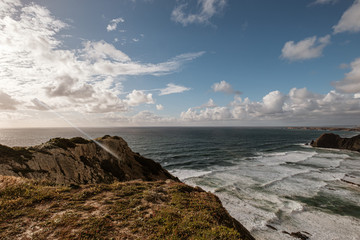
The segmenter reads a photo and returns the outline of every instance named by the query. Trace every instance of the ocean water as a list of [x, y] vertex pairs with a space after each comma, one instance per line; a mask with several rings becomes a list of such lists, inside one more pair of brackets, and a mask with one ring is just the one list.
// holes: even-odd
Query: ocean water
[[[360, 153], [326, 149], [315, 149], [304, 144], [318, 137], [324, 131], [292, 130], [281, 128], [102, 128], [94, 129], [82, 129], [93, 138], [107, 134], [122, 136], [133, 150], [160, 163], [173, 174], [188, 184], [200, 187], [217, 195], [231, 215], [242, 223], [258, 239], [296, 239], [284, 232], [301, 232], [311, 239], [330, 240], [343, 239], [360, 240], [360, 187], [340, 180], [345, 177], [355, 181], [360, 181]], [[12, 146], [26, 146], [40, 144], [54, 137], [68, 137], [81, 136], [80, 132], [70, 129], [0, 129], [0, 144]], [[356, 134], [351, 132], [339, 132], [340, 135], [348, 137]]]

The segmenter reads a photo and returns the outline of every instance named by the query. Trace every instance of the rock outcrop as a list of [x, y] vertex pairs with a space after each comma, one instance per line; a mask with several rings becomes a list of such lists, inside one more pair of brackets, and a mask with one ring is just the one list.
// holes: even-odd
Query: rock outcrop
[[323, 133], [319, 138], [312, 142], [311, 141], [311, 146], [315, 147], [330, 148], [341, 149], [345, 149], [355, 151], [360, 151], [360, 135], [355, 136], [351, 138], [341, 138], [339, 135], [331, 133]]
[[0, 145], [0, 175], [23, 177], [33, 179], [44, 179], [59, 184], [111, 183], [115, 181], [124, 181], [140, 179], [147, 181], [172, 179], [177, 180], [157, 163], [138, 154], [133, 152], [122, 138], [118, 137], [105, 136], [91, 141], [78, 137], [70, 139], [55, 138], [43, 144], [37, 146], [24, 148], [22, 147], [15, 147], [11, 148], [6, 146]]

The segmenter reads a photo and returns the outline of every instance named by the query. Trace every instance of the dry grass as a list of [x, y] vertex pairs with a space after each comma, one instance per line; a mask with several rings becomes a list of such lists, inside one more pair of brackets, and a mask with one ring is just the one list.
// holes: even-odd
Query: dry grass
[[136, 181], [107, 184], [72, 186], [55, 186], [49, 183], [35, 181], [12, 177], [0, 177], [0, 239], [248, 239], [240, 234], [235, 228], [234, 222], [222, 206], [219, 200], [213, 195], [177, 182], [150, 182]]
[[7, 187], [17, 185], [22, 184], [27, 181], [26, 179], [17, 177], [9, 176], [4, 176], [0, 175], [0, 191]]

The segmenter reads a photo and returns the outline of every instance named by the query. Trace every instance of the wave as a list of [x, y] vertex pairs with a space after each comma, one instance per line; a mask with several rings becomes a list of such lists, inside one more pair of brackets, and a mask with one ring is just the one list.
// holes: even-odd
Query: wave
[[[294, 232], [301, 231], [307, 231], [313, 235], [315, 239], [327, 239], [325, 234], [300, 222], [297, 222], [298, 216], [316, 219], [321, 215], [323, 210], [318, 210], [293, 197], [298, 196], [310, 199], [325, 191], [329, 197], [347, 197], [356, 205], [360, 206], [359, 195], [354, 193], [353, 186], [347, 186], [345, 182], [340, 181], [346, 174], [356, 169], [360, 169], [360, 163], [353, 161], [357, 157], [347, 153], [328, 151], [306, 148], [298, 146], [297, 150], [272, 152], [260, 152], [255, 156], [234, 161], [235, 165], [227, 167], [221, 167], [217, 165], [210, 166], [205, 173], [199, 173], [199, 176], [193, 175], [189, 178], [183, 178], [186, 183], [199, 186], [208, 191], [212, 191], [219, 197], [230, 214], [244, 224], [254, 235], [260, 239], [266, 235], [265, 239], [288, 239], [288, 235], [283, 235], [282, 231]], [[356, 236], [355, 228], [344, 225], [350, 222], [346, 216], [341, 216], [341, 221], [345, 221], [343, 226], [350, 231], [350, 236]], [[328, 224], [328, 220], [323, 220], [318, 226]], [[278, 231], [271, 230], [267, 225], [274, 226]], [[332, 230], [333, 237], [340, 237]], [[332, 220], [334, 216], [327, 212]], [[355, 224], [360, 222], [356, 219]]]
[[170, 173], [177, 177], [182, 181], [190, 178], [199, 177], [212, 173], [212, 171], [203, 171], [199, 170], [183, 169], [177, 169], [170, 171]]
[[283, 164], [289, 162], [299, 162], [304, 161], [316, 155], [316, 152], [302, 151], [288, 151], [284, 152], [266, 153], [261, 153], [260, 156], [253, 159], [267, 165], [278, 165]]

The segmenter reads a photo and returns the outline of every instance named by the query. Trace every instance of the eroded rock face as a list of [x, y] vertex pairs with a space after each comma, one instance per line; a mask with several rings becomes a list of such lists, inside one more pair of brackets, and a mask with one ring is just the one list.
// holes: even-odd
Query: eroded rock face
[[316, 147], [330, 148], [341, 149], [345, 149], [355, 151], [360, 151], [360, 135], [355, 136], [351, 138], [341, 138], [339, 135], [331, 133], [323, 133], [318, 139], [311, 143], [311, 146]]
[[79, 137], [70, 139], [55, 138], [43, 144], [37, 146], [25, 148], [16, 147], [12, 148], [6, 146], [0, 145], [0, 175], [24, 177], [34, 179], [45, 179], [60, 184], [66, 184], [75, 183], [79, 184], [94, 183], [110, 183], [116, 180], [121, 181], [140, 179], [147, 181], [171, 179], [178, 180], [157, 163], [152, 160], [143, 157], [139, 154], [133, 152], [122, 138], [116, 136], [112, 137], [108, 136], [104, 136], [93, 141], [89, 141]]

